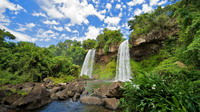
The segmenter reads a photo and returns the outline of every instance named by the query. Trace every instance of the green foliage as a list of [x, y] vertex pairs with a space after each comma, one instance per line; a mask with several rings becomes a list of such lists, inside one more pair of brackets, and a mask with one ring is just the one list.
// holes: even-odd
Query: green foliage
[[144, 69], [139, 62], [137, 62], [131, 59], [130, 62], [132, 74], [132, 77], [141, 77], [139, 76], [143, 73], [141, 72], [144, 72]]
[[94, 69], [93, 74], [95, 78], [104, 79], [111, 79], [115, 77], [116, 71], [116, 62], [114, 61], [113, 61], [109, 62], [109, 63], [105, 65], [101, 65], [97, 64], [94, 66]]
[[29, 80], [28, 77], [24, 76], [20, 76], [16, 75], [4, 70], [5, 71], [1, 70], [0, 71], [0, 86], [6, 84], [15, 84], [22, 83]]
[[4, 30], [0, 29], [0, 47], [3, 46], [5, 45], [3, 44], [7, 44], [3, 42], [7, 39], [12, 39], [12, 40], [16, 38], [14, 35], [9, 32], [8, 32], [3, 29]]
[[96, 48], [98, 49], [100, 48], [104, 49], [104, 53], [106, 53], [110, 50], [109, 49], [112, 45], [116, 45], [121, 44], [119, 43], [123, 41], [122, 35], [123, 37], [123, 34], [119, 31], [121, 30], [113, 30], [113, 31], [106, 28], [105, 28], [103, 32], [103, 34], [98, 35], [97, 38]]
[[83, 43], [83, 48], [88, 50], [94, 48], [96, 43], [97, 42], [93, 39], [86, 39], [88, 40], [84, 40]]
[[176, 81], [178, 80], [174, 78], [173, 82], [169, 81], [163, 77], [157, 74], [145, 74], [141, 77], [131, 82], [126, 82], [124, 86], [124, 94], [123, 92], [124, 98], [120, 99], [121, 103], [121, 106], [124, 107], [125, 111], [130, 112], [136, 111], [147, 112], [152, 111], [150, 112], [161, 111], [165, 112], [168, 111], [179, 111], [184, 112], [191, 111], [196, 112], [200, 111], [199, 105], [200, 106], [199, 100], [200, 102], [200, 96], [198, 93], [200, 90], [198, 86], [200, 86], [200, 81], [198, 77], [198, 80], [193, 81], [193, 76], [198, 75], [191, 72], [189, 73], [185, 73], [184, 76], [190, 75], [190, 78], [187, 78], [187, 80], [182, 80]]
[[[132, 71], [137, 74], [138, 71], [143, 71], [130, 82], [126, 82], [123, 89], [124, 93], [123, 92], [124, 97], [120, 99], [121, 101], [121, 106], [128, 112], [136, 111], [148, 112], [150, 111], [155, 112], [160, 111], [165, 112], [169, 111], [182, 112], [196, 112], [200, 111], [200, 73], [199, 69], [200, 55], [200, 29], [200, 15], [199, 10], [200, 2], [186, 0], [182, 0], [173, 5], [168, 6], [164, 8], [159, 7], [153, 13], [149, 14], [143, 14], [137, 17], [133, 20], [129, 22], [130, 29], [133, 30], [131, 37], [139, 37], [155, 30], [159, 30], [159, 32], [165, 32], [166, 29], [169, 29], [178, 24], [179, 28], [178, 34], [167, 38], [163, 43], [162, 48], [158, 54], [149, 57], [140, 62], [136, 63], [131, 61], [132, 70], [134, 65], [136, 70]], [[174, 22], [177, 18], [178, 23]]]
[[69, 82], [75, 79], [75, 78], [76, 77], [67, 75], [63, 75], [58, 78], [53, 77], [49, 77], [52, 81], [53, 79], [53, 83], [56, 84]]

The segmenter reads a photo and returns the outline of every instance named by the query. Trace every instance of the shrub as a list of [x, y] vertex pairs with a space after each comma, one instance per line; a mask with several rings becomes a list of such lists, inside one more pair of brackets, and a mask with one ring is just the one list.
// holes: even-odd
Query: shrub
[[[157, 74], [152, 74], [150, 75], [144, 74], [144, 76], [132, 81], [133, 82], [126, 82], [124, 85], [124, 91], [123, 93], [124, 97], [120, 99], [121, 103], [121, 106], [128, 112], [139, 111], [143, 112], [156, 111], [164, 111], [162, 112], [169, 111], [178, 111], [185, 112], [189, 111], [196, 112], [200, 111], [200, 95], [198, 94], [200, 91], [199, 87], [200, 85], [200, 80], [192, 81], [190, 80], [192, 79], [184, 80], [178, 80], [175, 82], [169, 82], [163, 77]], [[192, 72], [190, 75], [193, 74]], [[187, 75], [189, 74], [184, 74]]]

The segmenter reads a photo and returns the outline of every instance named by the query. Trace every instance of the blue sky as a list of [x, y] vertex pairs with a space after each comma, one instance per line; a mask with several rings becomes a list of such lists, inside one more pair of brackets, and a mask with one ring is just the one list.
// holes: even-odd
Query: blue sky
[[130, 33], [127, 24], [128, 20], [132, 19], [135, 15], [139, 15], [148, 12], [152, 12], [158, 5], [165, 6], [172, 3], [167, 0], [0, 0], [0, 28], [11, 32], [17, 37], [16, 41], [26, 41], [35, 43], [39, 46], [44, 47], [54, 44], [56, 44], [61, 41], [68, 39], [74, 40], [75, 39], [81, 41], [88, 39], [95, 39], [98, 34], [101, 33], [104, 28], [108, 28], [112, 30], [120, 29], [124, 36], [124, 38], [128, 38]]

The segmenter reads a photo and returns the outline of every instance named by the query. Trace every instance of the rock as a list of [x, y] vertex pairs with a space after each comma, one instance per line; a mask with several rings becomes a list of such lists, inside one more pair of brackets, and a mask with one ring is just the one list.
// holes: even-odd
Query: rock
[[23, 88], [28, 88], [36, 86], [35, 85], [35, 83], [33, 82], [26, 82], [28, 83], [23, 83]]
[[104, 85], [101, 86], [101, 87], [94, 90], [94, 94], [99, 96], [102, 97], [106, 97], [107, 96], [109, 91], [108, 92], [109, 87]]
[[22, 91], [29, 93], [33, 88], [34, 87], [30, 87], [26, 88], [23, 88]]
[[105, 96], [112, 98], [110, 97], [121, 98], [122, 96], [122, 94], [120, 90], [122, 87], [122, 82], [118, 82], [120, 81], [112, 83], [109, 87], [109, 91], [107, 95]]
[[84, 104], [91, 104], [98, 105], [102, 105], [102, 103], [101, 99], [97, 97], [88, 96], [84, 96], [80, 98], [80, 102]]
[[77, 93], [73, 96], [72, 100], [75, 102], [79, 99], [77, 98], [80, 98], [80, 95], [81, 94]]
[[46, 83], [53, 83], [53, 79], [52, 81], [50, 78], [47, 78], [43, 79], [43, 82]]
[[58, 95], [57, 97], [56, 93], [52, 93], [54, 94], [50, 94], [52, 95], [50, 96], [52, 100], [58, 100]]
[[118, 100], [115, 98], [103, 98], [102, 100], [104, 107], [105, 107], [112, 110], [116, 110], [119, 104], [119, 100]]
[[39, 87], [34, 87], [34, 89], [27, 95], [20, 97], [17, 96], [13, 97], [17, 99], [15, 100], [13, 99], [14, 102], [11, 104], [14, 106], [21, 107], [19, 108], [24, 108], [26, 110], [31, 110], [39, 108], [51, 102], [50, 95], [50, 94], [45, 88]]
[[122, 87], [122, 83], [120, 82], [116, 82], [112, 83], [110, 86], [102, 85], [101, 87], [94, 90], [94, 95], [96, 95], [104, 98], [106, 97], [113, 98], [111, 97], [120, 98], [122, 97], [122, 92], [121, 94], [120, 88]]
[[67, 91], [69, 90], [65, 89], [64, 90], [57, 92], [56, 95], [57, 96], [59, 100], [64, 100], [68, 99], [69, 95], [68, 97]]
[[81, 95], [84, 96], [88, 96], [89, 94], [89, 92], [85, 90], [86, 91], [83, 91]]
[[61, 87], [54, 87], [48, 91], [52, 94], [57, 92], [61, 90]]
[[179, 61], [176, 61], [175, 63], [178, 67], [183, 68], [187, 68], [187, 66], [183, 63]]
[[69, 96], [74, 96], [75, 93], [77, 93], [81, 94], [85, 89], [85, 82], [81, 81], [79, 82], [75, 81], [77, 82], [69, 82], [71, 83], [67, 84], [67, 87], [65, 88], [67, 88], [69, 92], [68, 93]]
[[133, 46], [130, 49], [130, 58], [136, 61], [142, 61], [142, 60], [159, 52], [159, 51], [162, 47], [165, 40], [170, 36], [174, 36], [178, 35], [178, 33], [179, 29], [177, 24], [175, 25], [173, 25], [165, 29], [154, 29], [148, 32], [149, 33], [141, 34], [136, 36], [132, 36], [129, 42]]
[[73, 97], [75, 94], [75, 92], [70, 90], [69, 91], [68, 89], [67, 94], [69, 97]]

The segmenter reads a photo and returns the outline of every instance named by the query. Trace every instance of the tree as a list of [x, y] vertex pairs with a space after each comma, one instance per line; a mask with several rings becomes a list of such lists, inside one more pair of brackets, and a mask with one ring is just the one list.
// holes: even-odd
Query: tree
[[83, 43], [83, 48], [87, 50], [91, 49], [95, 47], [96, 41], [93, 39], [86, 39], [88, 40], [84, 40]]
[[1, 30], [3, 29], [0, 29], [0, 47], [3, 46], [5, 40], [8, 39], [12, 39], [12, 40], [16, 38], [14, 35], [9, 32], [5, 31], [5, 29]]

